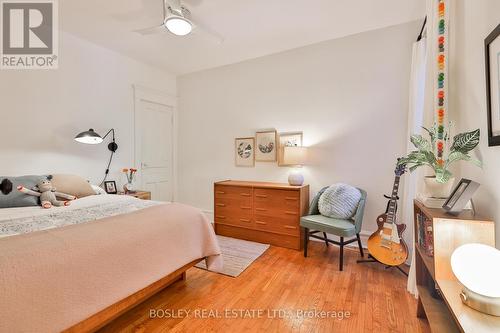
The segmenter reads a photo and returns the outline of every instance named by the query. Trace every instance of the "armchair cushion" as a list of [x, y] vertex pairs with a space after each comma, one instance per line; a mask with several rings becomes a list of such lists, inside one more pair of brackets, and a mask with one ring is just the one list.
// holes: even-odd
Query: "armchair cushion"
[[321, 231], [341, 237], [350, 237], [356, 234], [356, 228], [351, 219], [340, 219], [332, 218], [321, 215], [308, 215], [302, 217], [300, 223], [301, 226], [308, 229]]

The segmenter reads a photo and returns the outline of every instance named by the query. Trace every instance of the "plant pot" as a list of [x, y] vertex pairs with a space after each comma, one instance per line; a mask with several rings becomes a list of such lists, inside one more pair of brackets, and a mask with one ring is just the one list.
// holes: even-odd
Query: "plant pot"
[[426, 187], [426, 191], [429, 196], [435, 198], [448, 198], [452, 191], [454, 186], [455, 178], [450, 178], [448, 182], [444, 183], [440, 183], [436, 181], [436, 176], [425, 176], [424, 181]]

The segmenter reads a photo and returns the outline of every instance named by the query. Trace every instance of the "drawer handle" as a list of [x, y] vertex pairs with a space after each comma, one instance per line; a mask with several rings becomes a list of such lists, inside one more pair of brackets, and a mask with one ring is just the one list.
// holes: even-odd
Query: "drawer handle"
[[292, 230], [298, 229], [296, 228], [298, 227], [294, 226], [285, 225], [284, 228], [287, 229], [294, 229]]
[[268, 223], [260, 221], [256, 221], [257, 224], [265, 225]]
[[290, 215], [297, 215], [297, 213], [292, 211], [285, 211], [285, 214]]
[[221, 207], [225, 207], [226, 205], [222, 203], [216, 203], [216, 206]]
[[227, 217], [223, 216], [216, 216], [216, 218], [220, 219], [224, 219]]
[[216, 194], [225, 194], [225, 192], [223, 191], [216, 191]]
[[250, 194], [248, 193], [240, 193], [241, 196], [250, 197]]
[[266, 198], [269, 196], [261, 194], [256, 194], [255, 196], [259, 198]]
[[246, 222], [247, 223], [252, 222], [250, 220], [246, 219], [240, 219], [241, 222]]
[[240, 206], [241, 209], [251, 209], [251, 207], [247, 206]]
[[255, 208], [256, 211], [267, 211], [267, 209], [261, 208]]
[[298, 199], [294, 197], [285, 197], [285, 200], [292, 201], [297, 201]]

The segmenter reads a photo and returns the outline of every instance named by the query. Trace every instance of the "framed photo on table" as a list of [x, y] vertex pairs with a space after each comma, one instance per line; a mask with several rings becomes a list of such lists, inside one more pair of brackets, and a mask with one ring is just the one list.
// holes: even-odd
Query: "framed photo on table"
[[116, 194], [118, 193], [116, 183], [115, 181], [105, 181], [104, 184], [105, 189], [106, 193], [111, 194]]
[[486, 85], [487, 107], [488, 133], [488, 146], [495, 146], [500, 145], [500, 24], [485, 38], [485, 57]]

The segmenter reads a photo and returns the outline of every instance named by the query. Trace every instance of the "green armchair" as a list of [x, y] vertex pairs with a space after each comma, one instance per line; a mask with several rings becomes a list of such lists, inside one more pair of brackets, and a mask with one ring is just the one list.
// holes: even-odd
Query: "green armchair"
[[[304, 257], [307, 257], [307, 251], [309, 238], [324, 240], [327, 246], [331, 243], [340, 246], [340, 253], [339, 270], [343, 271], [343, 247], [357, 240], [361, 256], [364, 257], [363, 250], [359, 233], [361, 230], [367, 193], [363, 190], [358, 188], [361, 193], [361, 199], [358, 205], [355, 215], [350, 219], [340, 219], [332, 218], [321, 215], [318, 208], [318, 204], [320, 196], [328, 187], [324, 187], [313, 199], [311, 203], [308, 215], [301, 217], [300, 225], [304, 228]], [[340, 237], [340, 241], [335, 241], [327, 238], [327, 233]], [[324, 237], [321, 237], [315, 234], [322, 232]], [[346, 241], [343, 238], [351, 237], [357, 236]]]

